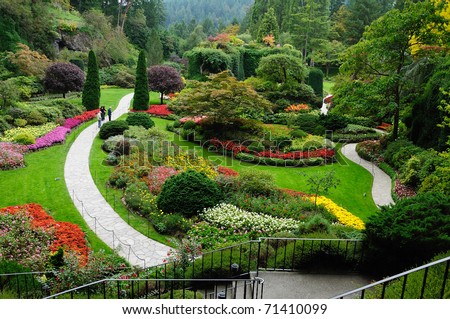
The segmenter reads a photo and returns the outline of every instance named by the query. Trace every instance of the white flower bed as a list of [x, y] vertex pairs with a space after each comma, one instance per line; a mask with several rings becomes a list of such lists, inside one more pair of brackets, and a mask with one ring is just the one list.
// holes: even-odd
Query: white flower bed
[[299, 222], [288, 218], [277, 218], [266, 215], [245, 211], [233, 205], [223, 203], [211, 208], [205, 209], [201, 216], [204, 220], [217, 227], [230, 228], [245, 232], [256, 232], [268, 235], [283, 231], [292, 231], [298, 228]]

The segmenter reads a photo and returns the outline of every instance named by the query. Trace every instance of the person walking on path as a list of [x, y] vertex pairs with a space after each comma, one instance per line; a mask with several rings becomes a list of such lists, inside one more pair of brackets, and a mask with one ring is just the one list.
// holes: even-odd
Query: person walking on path
[[108, 120], [111, 121], [112, 112], [112, 108], [110, 107], [109, 107], [107, 112], [108, 116]]
[[106, 110], [105, 106], [101, 106], [100, 110], [101, 116], [101, 120], [103, 121], [105, 120]]
[[97, 117], [98, 124], [98, 128], [101, 128], [102, 122], [102, 117], [100, 112], [98, 112], [96, 117]]

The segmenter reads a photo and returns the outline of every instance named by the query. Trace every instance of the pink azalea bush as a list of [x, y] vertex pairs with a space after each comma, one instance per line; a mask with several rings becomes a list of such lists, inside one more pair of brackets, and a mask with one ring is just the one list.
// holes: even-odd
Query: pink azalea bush
[[29, 145], [28, 148], [33, 151], [49, 147], [57, 143], [63, 143], [65, 140], [67, 134], [75, 127], [79, 125], [84, 122], [94, 118], [99, 111], [98, 109], [95, 110], [87, 111], [82, 114], [66, 120], [63, 126], [60, 126], [43, 136], [39, 138], [37, 138], [35, 144]]
[[165, 181], [171, 176], [175, 175], [179, 173], [175, 168], [171, 167], [161, 166], [156, 166], [158, 167], [153, 167], [149, 173], [147, 178], [146, 181], [148, 185], [150, 192], [155, 195], [159, 194]]
[[6, 170], [18, 168], [25, 166], [24, 161], [24, 154], [28, 151], [28, 147], [24, 145], [17, 144], [8, 142], [0, 142], [0, 170]]
[[63, 143], [65, 140], [67, 134], [71, 131], [70, 129], [63, 126], [59, 126], [49, 133], [44, 136], [40, 138], [36, 139], [36, 143], [28, 146], [29, 150], [35, 151], [40, 149], [49, 147], [57, 143]]

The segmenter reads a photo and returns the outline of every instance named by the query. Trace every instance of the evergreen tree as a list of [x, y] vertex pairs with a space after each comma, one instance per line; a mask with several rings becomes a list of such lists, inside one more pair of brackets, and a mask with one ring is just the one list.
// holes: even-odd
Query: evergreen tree
[[88, 56], [88, 69], [85, 83], [83, 88], [82, 99], [82, 105], [88, 110], [92, 110], [100, 108], [100, 82], [98, 65], [97, 60], [95, 53], [91, 50]]
[[149, 100], [148, 79], [147, 74], [145, 53], [142, 50], [139, 55], [138, 60], [136, 71], [135, 92], [134, 91], [133, 108], [135, 110], [147, 110], [149, 106]]
[[149, 34], [146, 44], [147, 57], [148, 65], [155, 65], [160, 64], [163, 60], [164, 56], [163, 47], [160, 37], [157, 31], [153, 29], [152, 29]]
[[279, 33], [279, 28], [275, 14], [274, 8], [270, 8], [264, 15], [264, 16], [259, 27], [257, 37], [258, 41], [262, 41], [263, 38], [269, 35], [273, 35], [276, 39], [278, 39]]

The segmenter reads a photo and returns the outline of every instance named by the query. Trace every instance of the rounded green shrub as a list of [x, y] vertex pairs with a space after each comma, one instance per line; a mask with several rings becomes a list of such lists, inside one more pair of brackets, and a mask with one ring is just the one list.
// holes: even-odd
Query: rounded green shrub
[[374, 271], [381, 272], [381, 275], [393, 274], [415, 266], [419, 266], [437, 254], [450, 249], [450, 197], [441, 193], [424, 193], [411, 198], [401, 200], [394, 206], [386, 208], [374, 215], [370, 216], [365, 228], [367, 265]]
[[27, 145], [33, 144], [36, 142], [35, 138], [32, 134], [28, 133], [19, 133], [14, 137], [14, 141], [17, 143]]
[[269, 196], [273, 195], [277, 193], [277, 188], [275, 182], [274, 176], [268, 172], [253, 170], [249, 170], [239, 174], [238, 181], [240, 191], [247, 193], [253, 196]]
[[137, 113], [130, 113], [127, 118], [126, 121], [130, 126], [141, 126], [147, 129], [152, 128], [155, 124], [150, 115], [146, 113], [135, 112]]
[[187, 130], [194, 129], [196, 125], [196, 123], [194, 121], [190, 120], [186, 121], [183, 125], [183, 129]]
[[203, 174], [192, 170], [186, 170], [188, 171], [170, 177], [163, 185], [161, 192], [157, 199], [158, 208], [166, 213], [180, 213], [186, 216], [192, 216], [202, 212], [203, 209], [215, 206], [223, 199], [223, 195], [218, 185]]
[[14, 120], [14, 125], [18, 127], [25, 127], [27, 124], [27, 120], [20, 118], [18, 118]]
[[106, 139], [112, 136], [118, 135], [122, 135], [124, 131], [128, 129], [129, 127], [128, 123], [125, 121], [121, 120], [117, 120], [115, 121], [107, 122], [103, 124], [101, 128], [99, 133], [99, 137], [102, 139]]

